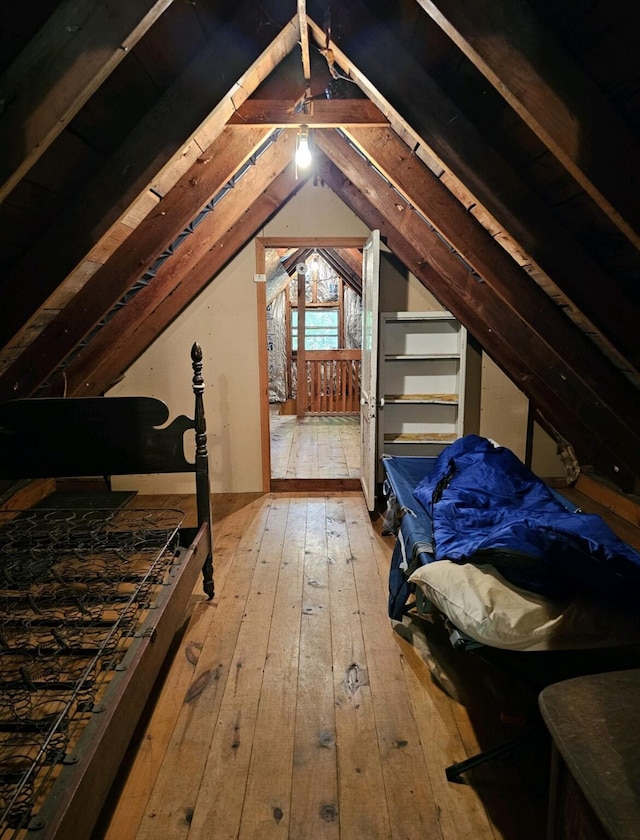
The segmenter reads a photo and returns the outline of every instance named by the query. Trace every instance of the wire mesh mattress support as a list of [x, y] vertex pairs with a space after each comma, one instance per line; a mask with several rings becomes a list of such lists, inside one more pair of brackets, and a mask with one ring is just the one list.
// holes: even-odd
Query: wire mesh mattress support
[[33, 510], [0, 512], [0, 838], [21, 837], [45, 827], [46, 821], [39, 812], [65, 767], [80, 762], [84, 733], [104, 711], [106, 698], [115, 691], [118, 674], [127, 668], [127, 659], [133, 655], [137, 639], [153, 636], [156, 600], [164, 595], [182, 561], [177, 538], [184, 514], [174, 510]]

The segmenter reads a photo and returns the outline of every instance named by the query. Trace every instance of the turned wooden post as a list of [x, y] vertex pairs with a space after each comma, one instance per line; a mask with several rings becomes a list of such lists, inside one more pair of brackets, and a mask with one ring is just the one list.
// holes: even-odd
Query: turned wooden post
[[213, 536], [211, 516], [211, 493], [209, 471], [207, 443], [206, 424], [203, 401], [204, 381], [202, 374], [202, 362], [203, 354], [200, 345], [196, 342], [192, 345], [191, 354], [193, 370], [193, 390], [195, 397], [195, 405], [194, 420], [196, 451], [195, 459], [197, 504], [198, 527], [207, 522], [209, 533], [209, 550], [203, 566], [203, 588], [209, 599], [213, 598], [214, 594], [213, 567]]

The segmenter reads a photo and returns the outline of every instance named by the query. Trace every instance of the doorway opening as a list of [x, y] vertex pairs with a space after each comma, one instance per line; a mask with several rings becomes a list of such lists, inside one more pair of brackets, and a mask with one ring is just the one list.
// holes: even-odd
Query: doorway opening
[[362, 252], [365, 241], [359, 238], [303, 239], [256, 239], [256, 253], [259, 332], [263, 352], [261, 363], [263, 481], [266, 489], [360, 489], [361, 461], [360, 423]]

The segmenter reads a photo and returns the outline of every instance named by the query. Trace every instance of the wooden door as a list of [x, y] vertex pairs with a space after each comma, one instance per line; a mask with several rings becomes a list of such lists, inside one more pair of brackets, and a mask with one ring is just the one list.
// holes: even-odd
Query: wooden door
[[362, 363], [361, 402], [361, 482], [368, 509], [372, 512], [375, 508], [377, 461], [376, 430], [378, 353], [379, 264], [380, 234], [379, 230], [373, 230], [363, 251], [362, 300]]

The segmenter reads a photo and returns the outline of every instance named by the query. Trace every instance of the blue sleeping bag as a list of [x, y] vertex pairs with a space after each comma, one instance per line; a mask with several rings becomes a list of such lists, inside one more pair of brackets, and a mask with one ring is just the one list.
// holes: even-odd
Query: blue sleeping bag
[[640, 613], [640, 553], [617, 537], [599, 516], [569, 512], [542, 481], [538, 478], [510, 451], [476, 435], [469, 435], [454, 442], [438, 456], [432, 472], [421, 480], [414, 490], [414, 496], [432, 516], [435, 559], [447, 559], [457, 562], [491, 563], [512, 584], [551, 598], [569, 598], [579, 589], [589, 589], [608, 601]]

